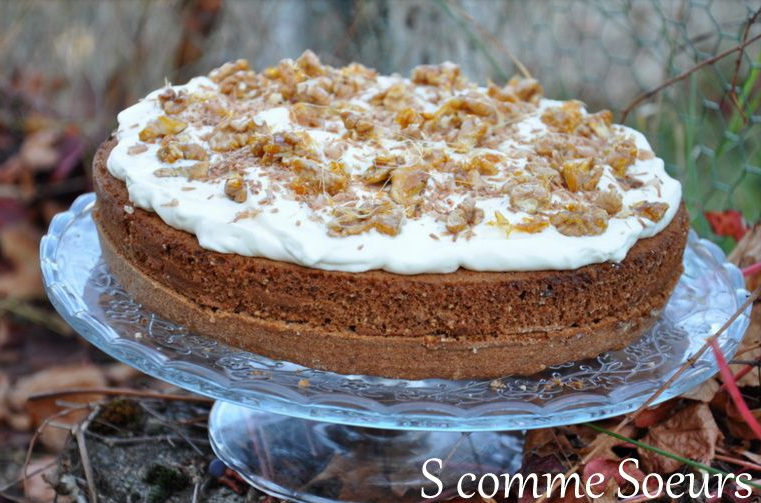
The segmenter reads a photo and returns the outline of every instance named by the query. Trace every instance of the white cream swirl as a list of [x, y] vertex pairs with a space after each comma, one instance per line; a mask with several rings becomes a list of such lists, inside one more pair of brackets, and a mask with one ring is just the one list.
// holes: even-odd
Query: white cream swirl
[[[246, 172], [246, 179], [261, 181], [263, 191], [259, 197], [250, 197], [240, 205], [223, 195], [222, 184], [154, 176], [154, 170], [167, 166], [157, 158], [158, 144], [147, 144], [147, 150], [137, 154], [129, 149], [139, 142], [138, 133], [162, 112], [157, 99], [160, 89], [118, 114], [118, 142], [109, 156], [107, 166], [113, 176], [125, 182], [132, 205], [154, 212], [168, 225], [195, 235], [201, 247], [213, 251], [284, 261], [318, 269], [355, 272], [382, 270], [398, 274], [449, 273], [462, 268], [477, 271], [521, 271], [574, 269], [589, 264], [621, 261], [637, 240], [655, 235], [667, 226], [678, 210], [681, 198], [681, 185], [666, 173], [663, 161], [656, 157], [638, 161], [628, 169], [631, 176], [645, 185], [621, 192], [624, 207], [643, 200], [668, 203], [668, 210], [659, 223], [633, 216], [611, 218], [607, 228], [600, 236], [566, 237], [551, 226], [535, 234], [514, 232], [507, 237], [502, 230], [486, 223], [497, 210], [515, 223], [527, 214], [506, 209], [505, 197], [478, 199], [478, 205], [488, 217], [474, 228], [475, 234], [468, 239], [454, 239], [441, 235], [445, 225], [431, 214], [406, 221], [398, 235], [388, 236], [374, 231], [343, 237], [329, 237], [324, 222], [315, 221], [313, 209], [281, 192], [274, 192], [272, 205], [259, 205], [270, 182], [252, 166]], [[286, 108], [274, 108], [258, 114], [274, 130], [299, 129], [290, 121]], [[361, 172], [369, 166], [369, 152], [350, 147], [341, 159], [354, 173]], [[529, 135], [545, 129], [537, 114], [531, 114], [518, 125], [520, 134]], [[190, 91], [216, 89], [216, 84], [204, 77], [198, 77], [181, 87]], [[650, 147], [643, 134], [624, 127], [640, 150], [650, 151]], [[181, 134], [195, 142], [210, 129], [191, 126]], [[334, 133], [309, 130], [315, 141], [327, 141], [340, 135]], [[608, 168], [597, 187], [607, 187], [614, 181]], [[259, 212], [255, 218], [236, 219], [236, 215], [247, 210]], [[559, 102], [544, 99], [539, 110], [555, 105]], [[176, 166], [191, 165], [195, 161], [177, 161]], [[379, 84], [391, 78], [380, 77]]]

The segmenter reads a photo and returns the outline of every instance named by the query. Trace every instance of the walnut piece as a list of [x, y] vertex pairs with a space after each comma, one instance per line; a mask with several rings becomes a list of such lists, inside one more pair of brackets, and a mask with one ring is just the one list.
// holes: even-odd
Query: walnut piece
[[329, 235], [334, 236], [344, 236], [360, 234], [374, 229], [383, 234], [394, 236], [399, 233], [404, 216], [404, 211], [397, 205], [385, 198], [379, 198], [375, 200], [365, 202], [357, 206], [336, 206], [333, 211], [333, 219], [328, 223]]
[[622, 209], [622, 199], [618, 192], [612, 190], [607, 191], [602, 191], [597, 194], [594, 199], [594, 204], [606, 211], [607, 215], [613, 216], [619, 213]]
[[668, 203], [642, 201], [634, 204], [631, 208], [636, 215], [646, 218], [656, 223], [660, 221], [664, 216], [669, 207]]
[[601, 166], [595, 166], [593, 157], [585, 159], [577, 159], [564, 162], [562, 166], [562, 174], [567, 188], [572, 192], [587, 191], [595, 190], [603, 172]]
[[140, 131], [138, 136], [141, 141], [148, 142], [170, 135], [175, 135], [183, 131], [188, 125], [186, 122], [163, 115], [161, 115], [156, 119], [151, 121]]
[[247, 197], [247, 189], [245, 181], [241, 173], [235, 172], [229, 175], [225, 182], [224, 189], [224, 193], [228, 198], [237, 203], [242, 203], [246, 201]]
[[511, 186], [508, 190], [511, 204], [518, 209], [527, 213], [534, 214], [539, 210], [545, 207], [550, 203], [551, 197], [549, 192], [541, 183], [535, 182], [528, 182]]
[[468, 197], [453, 210], [448, 215], [446, 221], [446, 226], [448, 231], [453, 234], [457, 234], [468, 228], [471, 228], [479, 224], [484, 219], [484, 211], [476, 206], [474, 198]]
[[607, 229], [608, 223], [608, 215], [603, 209], [594, 207], [575, 207], [569, 210], [564, 210], [552, 215], [550, 219], [551, 223], [562, 234], [568, 236], [587, 236], [600, 235]]
[[429, 176], [427, 172], [416, 167], [407, 167], [394, 170], [391, 176], [391, 183], [390, 196], [392, 200], [407, 208], [414, 205], [419, 201], [419, 197], [426, 186]]

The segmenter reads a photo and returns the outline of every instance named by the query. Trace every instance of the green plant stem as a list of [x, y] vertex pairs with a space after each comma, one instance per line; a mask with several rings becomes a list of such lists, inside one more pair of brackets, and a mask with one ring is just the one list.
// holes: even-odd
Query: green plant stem
[[[582, 423], [586, 426], [600, 433], [605, 434], [622, 441], [632, 444], [660, 455], [683, 463], [696, 469], [702, 470], [712, 474], [727, 476], [733, 475], [729, 473], [692, 460], [664, 450], [627, 437], [604, 428], [592, 423]], [[745, 482], [749, 485], [757, 489], [761, 489], [761, 485], [751, 482]]]

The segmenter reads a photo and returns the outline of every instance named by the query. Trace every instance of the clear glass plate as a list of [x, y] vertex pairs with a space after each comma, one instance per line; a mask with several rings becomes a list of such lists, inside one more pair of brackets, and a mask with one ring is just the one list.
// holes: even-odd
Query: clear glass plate
[[[454, 381], [435, 379], [415, 381], [338, 374], [314, 370], [246, 352], [191, 333], [187, 329], [142, 308], [116, 282], [103, 262], [91, 211], [96, 196], [88, 193], [77, 199], [70, 210], [56, 216], [41, 244], [42, 275], [52, 303], [67, 322], [91, 343], [117, 359], [155, 377], [202, 395], [244, 406], [295, 417], [350, 425], [405, 430], [521, 430], [600, 419], [634, 410], [681, 366], [736, 310], [747, 295], [742, 276], [715, 245], [691, 233], [684, 259], [685, 271], [659, 322], [644, 337], [624, 350], [604, 354], [592, 360], [558, 365], [532, 377], [508, 377], [496, 380], [470, 380]], [[683, 393], [717, 372], [714, 356], [708, 351], [659, 398], [659, 402]], [[749, 307], [718, 340], [727, 357], [733, 356], [749, 323]]]

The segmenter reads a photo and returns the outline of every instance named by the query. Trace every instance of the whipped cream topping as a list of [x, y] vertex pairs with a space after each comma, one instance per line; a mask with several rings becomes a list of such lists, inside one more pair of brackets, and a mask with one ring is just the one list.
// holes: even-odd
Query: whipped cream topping
[[[168, 225], [195, 235], [201, 247], [213, 251], [284, 261], [319, 269], [353, 272], [381, 270], [399, 274], [448, 273], [464, 268], [476, 271], [521, 271], [573, 269], [590, 264], [621, 261], [637, 240], [657, 234], [669, 224], [680, 206], [681, 185], [666, 173], [663, 161], [653, 155], [641, 155], [626, 169], [627, 179], [624, 183], [611, 166], [603, 165], [597, 191], [613, 191], [620, 196], [622, 210], [611, 216], [604, 231], [596, 235], [567, 236], [552, 224], [531, 232], [518, 231], [511, 227], [537, 217], [510, 204], [510, 196], [492, 191], [475, 200], [475, 207], [483, 211], [483, 218], [472, 223], [466, 233], [451, 233], [441, 212], [429, 211], [405, 216], [395, 236], [374, 228], [358, 234], [338, 235], [330, 232], [327, 224], [335, 207], [344, 204], [339, 198], [325, 197], [326, 203], [318, 206], [293, 195], [266, 169], [245, 157], [237, 168], [248, 188], [248, 197], [240, 203], [226, 194], [225, 179], [203, 180], [172, 176], [157, 176], [157, 170], [191, 167], [199, 161], [180, 159], [170, 165], [158, 158], [161, 142], [140, 141], [140, 132], [165, 113], [158, 97], [167, 90], [162, 87], [118, 115], [117, 142], [107, 161], [108, 172], [125, 182], [132, 205], [155, 213]], [[476, 150], [508, 155], [499, 163], [500, 173], [482, 180], [504, 183], [505, 173], [526, 168], [527, 159], [521, 152], [527, 144], [548, 131], [542, 114], [565, 103], [547, 99], [538, 99], [534, 106], [511, 123], [511, 133], [499, 146]], [[323, 148], [346, 137], [347, 129], [339, 120], [319, 127], [306, 127], [294, 121], [287, 104], [274, 100], [272, 105], [251, 113], [256, 124], [265, 124], [270, 132], [307, 132], [314, 143]], [[353, 179], [372, 169], [377, 148], [391, 150], [411, 142], [401, 137], [381, 138], [371, 143], [351, 142], [341, 150], [339, 160]], [[186, 90], [190, 99], [219, 94], [220, 84], [206, 77], [195, 78], [183, 86], [173, 86], [174, 91]], [[398, 83], [410, 84], [410, 80], [396, 76], [380, 77], [350, 103], [360, 109], [370, 98]], [[176, 136], [184, 142], [205, 145], [215, 125], [193, 120]], [[652, 154], [649, 144], [641, 133], [623, 126], [612, 126], [617, 134], [633, 140], [638, 152]], [[640, 202], [665, 203], [665, 211], [654, 221], [632, 210]], [[451, 209], [466, 200], [466, 194], [454, 190], [441, 197], [440, 206]], [[375, 188], [357, 187], [352, 194], [359, 199], [370, 199], [386, 188], [384, 183]], [[427, 112], [434, 113], [438, 107], [428, 99], [428, 87], [417, 85], [416, 92]], [[431, 171], [425, 187], [449, 183], [450, 174]], [[568, 195], [560, 191], [551, 194], [551, 204], [561, 207]], [[448, 149], [446, 141], [426, 141], [422, 139], [413, 144]], [[452, 160], [466, 159], [472, 152], [450, 149]], [[209, 151], [210, 164], [231, 154]]]

